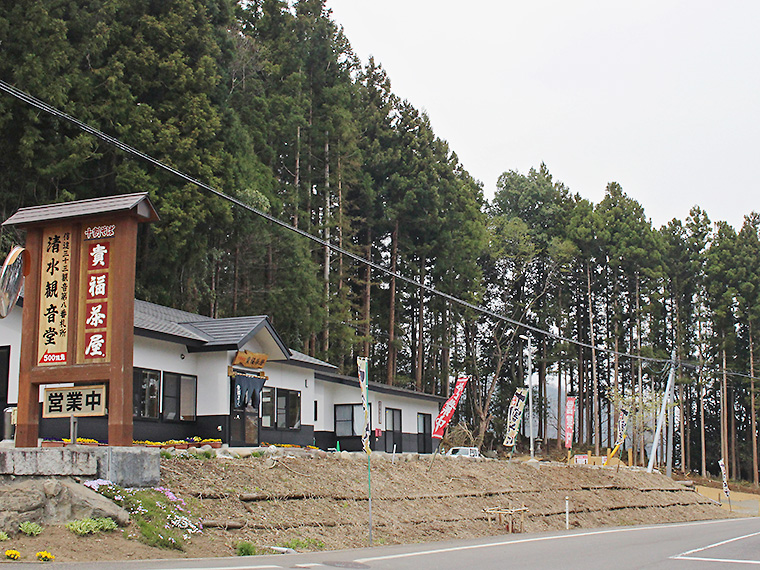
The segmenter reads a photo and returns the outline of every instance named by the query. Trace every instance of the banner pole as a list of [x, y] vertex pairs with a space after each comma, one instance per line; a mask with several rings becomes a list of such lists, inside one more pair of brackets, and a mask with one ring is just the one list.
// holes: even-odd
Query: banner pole
[[371, 453], [367, 453], [368, 467], [368, 495], [369, 517], [369, 546], [373, 546], [372, 527], [372, 504], [371, 481]]
[[439, 443], [436, 450], [433, 452], [430, 464], [429, 463], [428, 471], [432, 470], [433, 463], [437, 454], [442, 454], [442, 442], [445, 437], [448, 427], [446, 427], [444, 431], [444, 435], [443, 436], [439, 441]]
[[[617, 453], [623, 443], [623, 442], [621, 442], [617, 444], [616, 445], [603, 464], [603, 466], [606, 466], [609, 462]], [[626, 433], [623, 437], [623, 441], [624, 441], [627, 436], [627, 434]]]

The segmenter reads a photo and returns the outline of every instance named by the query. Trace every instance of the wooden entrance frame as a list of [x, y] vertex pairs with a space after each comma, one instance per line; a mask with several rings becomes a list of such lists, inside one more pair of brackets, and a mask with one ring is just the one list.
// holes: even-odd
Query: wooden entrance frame
[[[20, 209], [2, 225], [26, 229], [26, 247], [31, 262], [25, 281], [19, 375], [18, 411], [16, 431], [16, 447], [34, 447], [38, 445], [40, 413], [39, 398], [40, 386], [45, 384], [68, 383], [81, 384], [108, 383], [108, 444], [112, 446], [131, 446], [133, 441], [133, 420], [132, 399], [134, 338], [134, 293], [137, 227], [139, 223], [158, 221], [158, 216], [146, 193], [131, 194]], [[45, 245], [42, 238], [52, 228], [70, 232], [70, 256], [67, 260], [68, 321], [65, 327], [64, 362], [49, 362], [43, 365], [40, 356], [41, 310], [44, 272], [43, 263]], [[87, 272], [83, 251], [87, 244], [102, 238], [109, 243], [108, 292], [108, 306], [107, 352], [103, 358], [83, 357], [85, 299], [82, 294]]]

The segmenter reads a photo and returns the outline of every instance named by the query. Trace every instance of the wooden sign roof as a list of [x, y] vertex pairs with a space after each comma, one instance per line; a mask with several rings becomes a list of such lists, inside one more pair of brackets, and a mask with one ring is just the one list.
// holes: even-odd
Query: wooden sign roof
[[154, 222], [160, 220], [157, 213], [148, 197], [148, 193], [144, 192], [63, 203], [57, 203], [20, 209], [3, 223], [3, 226], [36, 224], [56, 220], [123, 212], [131, 212], [143, 222]]

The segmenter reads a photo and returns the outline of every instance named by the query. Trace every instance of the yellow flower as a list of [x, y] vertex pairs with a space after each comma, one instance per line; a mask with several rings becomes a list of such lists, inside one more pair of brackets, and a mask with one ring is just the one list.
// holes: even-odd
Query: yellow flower
[[21, 556], [20, 551], [10, 549], [5, 551], [5, 557], [12, 560], [19, 560]]
[[46, 551], [41, 551], [36, 553], [36, 555], [37, 559], [44, 562], [51, 561], [55, 559], [54, 555]]

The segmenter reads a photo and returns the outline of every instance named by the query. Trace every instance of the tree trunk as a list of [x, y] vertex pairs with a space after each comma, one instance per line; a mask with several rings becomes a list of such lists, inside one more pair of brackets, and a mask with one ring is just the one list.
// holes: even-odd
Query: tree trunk
[[613, 421], [616, 423], [620, 413], [620, 403], [623, 395], [620, 391], [619, 384], [619, 359], [618, 355], [619, 349], [619, 326], [616, 318], [615, 325], [615, 337], [614, 341], [615, 351], [613, 363], [613, 378], [614, 390], [613, 399], [614, 397]]
[[691, 385], [690, 385], [685, 388], [686, 392], [686, 412], [684, 417], [686, 441], [685, 446], [685, 472], [691, 472], [691, 460], [692, 428], [693, 422], [691, 416], [693, 401], [693, 393]]
[[[423, 340], [424, 334], [424, 289], [420, 286], [419, 291], [418, 322], [417, 333], [418, 336], [416, 356], [415, 379], [416, 391], [423, 391], [423, 372], [424, 350], [424, 344]], [[426, 261], [424, 255], [420, 260], [421, 265], [420, 274], [421, 283], [424, 284], [425, 279]]]
[[683, 384], [678, 384], [679, 406], [679, 422], [680, 444], [681, 451], [680, 464], [682, 474], [686, 474], [685, 456], [686, 458], [685, 437], [685, 422], [684, 418], [685, 406]]
[[722, 366], [721, 403], [721, 454], [727, 474], [729, 478], [734, 473], [729, 473], [730, 469], [728, 458], [728, 448], [727, 397], [727, 384], [726, 361], [725, 338], [723, 338], [722, 359]]
[[[559, 452], [562, 448], [562, 427], [563, 423], [562, 404], [563, 400], [562, 387], [562, 372], [563, 372], [561, 356], [558, 362], [557, 403], [557, 443], [556, 447]], [[567, 394], [567, 379], [565, 382], [565, 397]]]
[[[344, 208], [342, 192], [342, 179], [341, 158], [339, 153], [337, 159], [337, 169], [338, 181], [337, 185], [338, 195], [338, 223], [337, 227], [338, 235], [338, 245], [342, 252], [343, 249], [343, 210]], [[342, 292], [344, 285], [344, 275], [343, 254], [339, 252], [338, 259], [338, 291]]]
[[[324, 252], [324, 266], [323, 270], [324, 292], [324, 308], [325, 318], [323, 334], [323, 348], [326, 358], [330, 347], [330, 274], [331, 252], [331, 248], [325, 245]], [[330, 243], [331, 233], [330, 219], [331, 213], [330, 181], [329, 156], [329, 134], [326, 130], [325, 135], [325, 184], [324, 223], [324, 238], [327, 243]]]
[[238, 242], [235, 246], [234, 259], [234, 265], [233, 288], [232, 311], [232, 316], [238, 316], [237, 309], [238, 311], [238, 303], [239, 281], [239, 253], [240, 247]]
[[538, 377], [539, 397], [539, 433], [538, 437], [545, 440], [546, 439], [547, 417], [547, 410], [546, 408], [547, 396], [546, 375], [547, 377], [546, 360], [546, 346], [545, 337], [541, 337], [541, 359], [538, 363]]
[[444, 301], [443, 320], [443, 340], [441, 352], [441, 394], [448, 399], [449, 395], [450, 360], [450, 347], [449, 345], [451, 336], [450, 325], [450, 309], [449, 300]]
[[585, 369], [583, 359], [583, 347], [578, 347], [578, 408], [577, 412], [578, 420], [578, 442], [580, 443], [585, 441], [584, 437], [586, 436], [584, 415], [586, 411], [585, 400], [585, 378], [584, 373]]
[[387, 374], [386, 381], [389, 386], [393, 384], [396, 372], [396, 358], [397, 352], [395, 344], [395, 325], [396, 303], [396, 280], [395, 276], [397, 265], [398, 243], [398, 218], [395, 222], [391, 238], [391, 270], [392, 274], [390, 278], [389, 293], [390, 298], [389, 309], [389, 332], [388, 353]]
[[736, 448], [737, 439], [736, 422], [736, 403], [735, 405], [736, 392], [732, 384], [728, 390], [727, 394], [729, 395], [727, 401], [728, 402], [727, 413], [730, 420], [730, 432], [729, 451], [731, 459], [732, 468], [731, 472], [733, 477], [740, 480], [741, 476]]
[[296, 147], [295, 165], [294, 184], [293, 217], [293, 224], [296, 229], [299, 225], [299, 214], [300, 192], [300, 158], [301, 136], [301, 127], [297, 126]]
[[706, 461], [706, 441], [705, 418], [705, 411], [704, 400], [706, 389], [699, 385], [699, 395], [700, 417], [701, 447], [701, 476], [707, 478]]
[[[343, 252], [343, 226], [344, 220], [343, 213], [344, 207], [342, 189], [342, 177], [341, 156], [339, 151], [337, 154], [337, 171], [338, 221], [337, 225], [339, 253], [338, 254], [338, 271], [337, 296], [341, 303], [345, 302], [346, 296]], [[346, 373], [347, 369], [352, 369], [352, 360], [350, 357], [351, 347], [343, 340], [344, 336], [340, 334], [339, 339], [338, 354], [339, 372]]]
[[[368, 264], [365, 269], [365, 284], [363, 308], [364, 334], [364, 338], [362, 350], [362, 356], [369, 357], [370, 349], [370, 327], [371, 315], [370, 311], [371, 295], [371, 266]], [[372, 233], [370, 228], [367, 228], [367, 233], [366, 256], [367, 260], [371, 262], [372, 242]]]
[[[307, 218], [306, 222], [307, 230], [311, 234], [312, 218], [312, 206], [311, 202], [312, 198], [312, 165], [313, 159], [311, 145], [307, 136], [307, 151], [306, 179], [307, 178], [305, 185], [306, 189], [306, 214]], [[313, 122], [313, 108], [311, 104], [309, 104], [309, 115], [308, 124], [309, 128], [307, 135], [311, 133], [311, 129]]]

